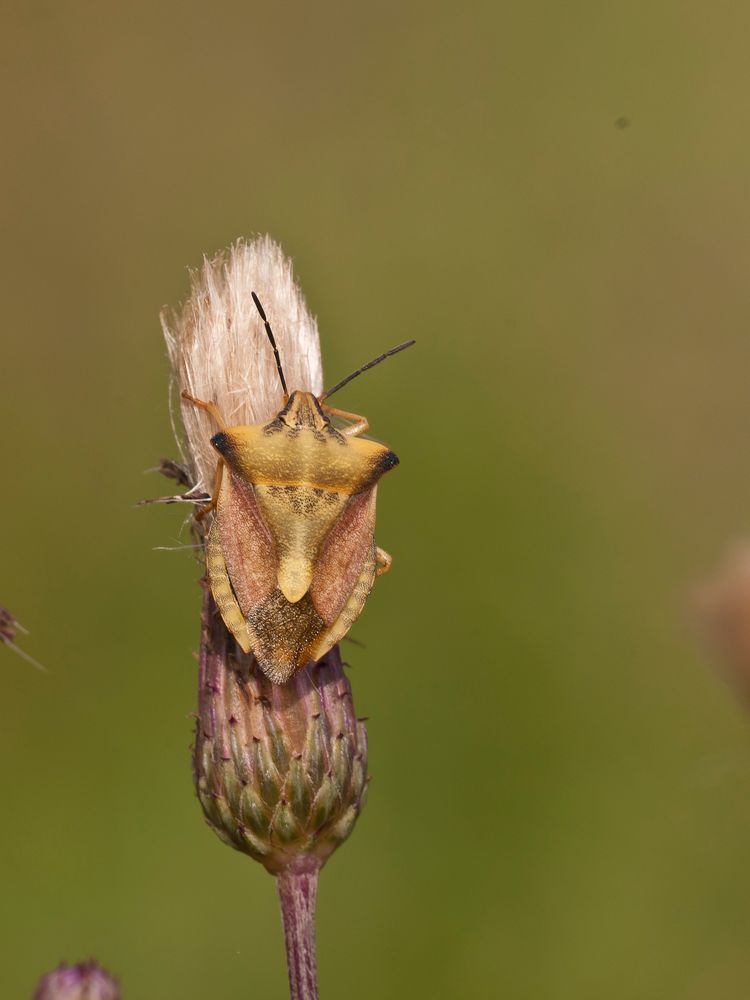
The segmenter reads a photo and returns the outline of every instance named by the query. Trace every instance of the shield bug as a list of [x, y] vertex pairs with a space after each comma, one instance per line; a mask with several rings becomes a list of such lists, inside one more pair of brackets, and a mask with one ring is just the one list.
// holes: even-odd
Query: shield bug
[[[274, 354], [284, 396], [284, 406], [273, 420], [264, 425], [227, 427], [215, 404], [182, 393], [182, 397], [211, 414], [219, 430], [210, 440], [219, 456], [211, 501], [198, 515], [200, 519], [213, 510], [214, 516], [206, 538], [206, 566], [209, 585], [223, 621], [245, 653], [252, 652], [266, 676], [282, 684], [307, 662], [318, 660], [348, 632], [362, 610], [376, 577], [390, 569], [391, 557], [374, 544], [376, 493], [379, 479], [399, 462], [388, 447], [360, 436], [370, 427], [366, 418], [329, 406], [326, 400], [361, 373], [414, 343], [412, 339], [378, 356], [319, 396], [300, 390], [289, 393], [272, 330], [258, 297], [252, 294]], [[342, 428], [334, 426], [331, 417], [347, 422]]]

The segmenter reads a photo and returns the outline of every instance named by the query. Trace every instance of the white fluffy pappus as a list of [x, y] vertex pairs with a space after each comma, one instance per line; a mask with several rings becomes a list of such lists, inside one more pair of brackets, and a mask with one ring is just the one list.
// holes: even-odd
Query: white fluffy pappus
[[[161, 322], [179, 393], [183, 390], [200, 399], [215, 403], [228, 426], [258, 424], [271, 420], [283, 406], [283, 394], [273, 352], [251, 294], [257, 294], [275, 336], [289, 392], [299, 388], [319, 395], [323, 390], [321, 354], [317, 326], [293, 277], [292, 264], [278, 244], [266, 235], [249, 240], [238, 240], [229, 249], [205, 260], [201, 269], [191, 272], [191, 292], [180, 309], [162, 311]], [[218, 428], [210, 415], [187, 401], [181, 400], [181, 411], [195, 486], [211, 493], [217, 456], [209, 441]]]

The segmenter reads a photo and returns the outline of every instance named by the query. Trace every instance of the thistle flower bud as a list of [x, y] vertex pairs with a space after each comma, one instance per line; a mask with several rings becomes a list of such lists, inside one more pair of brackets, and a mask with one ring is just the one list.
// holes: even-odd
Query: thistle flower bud
[[117, 982], [94, 961], [70, 966], [63, 962], [58, 968], [42, 977], [35, 991], [33, 1000], [120, 1000], [120, 992]]
[[[318, 871], [338, 845], [349, 835], [363, 804], [366, 786], [366, 731], [355, 715], [350, 690], [337, 645], [316, 664], [306, 664], [285, 684], [274, 683], [260, 671], [251, 653], [245, 655], [225, 625], [205, 585], [202, 611], [197, 733], [194, 750], [194, 773], [197, 792], [208, 823], [224, 842], [262, 863], [277, 878], [284, 925], [291, 992], [294, 1000], [313, 1000], [317, 997], [314, 921]], [[193, 274], [190, 297], [178, 312], [162, 314], [162, 324], [179, 391], [215, 404], [229, 426], [261, 424], [272, 420], [286, 402], [273, 352], [251, 293], [256, 293], [270, 319], [289, 386], [321, 395], [323, 384], [317, 327], [292, 276], [291, 264], [267, 236], [247, 243], [239, 241], [225, 253], [206, 261], [201, 271]], [[184, 495], [165, 499], [192, 503], [204, 499], [213, 488], [217, 457], [209, 442], [216, 428], [206, 411], [185, 403], [181, 411], [187, 446], [182, 465], [162, 460], [163, 472], [191, 489]], [[203, 521], [195, 530], [202, 540]]]
[[195, 783], [208, 823], [225, 843], [261, 862], [271, 874], [278, 874], [290, 867], [320, 867], [351, 831], [363, 803], [366, 787], [366, 734], [364, 725], [355, 718], [350, 686], [344, 673], [338, 646], [314, 666], [299, 672], [285, 686], [272, 683], [238, 647], [224, 625], [207, 590], [204, 598], [199, 683], [199, 715], [194, 753]]

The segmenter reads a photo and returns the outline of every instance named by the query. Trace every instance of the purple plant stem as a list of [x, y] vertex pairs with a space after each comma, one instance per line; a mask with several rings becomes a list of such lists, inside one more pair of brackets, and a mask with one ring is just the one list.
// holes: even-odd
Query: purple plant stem
[[315, 925], [315, 919], [319, 866], [317, 859], [307, 858], [288, 868], [277, 877], [277, 885], [282, 914], [287, 960], [291, 1000], [318, 1000]]

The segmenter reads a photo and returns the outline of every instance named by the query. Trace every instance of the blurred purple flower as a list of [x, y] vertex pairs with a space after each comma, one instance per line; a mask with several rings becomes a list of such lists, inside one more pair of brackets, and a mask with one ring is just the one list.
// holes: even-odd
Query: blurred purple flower
[[120, 990], [115, 980], [94, 961], [90, 961], [71, 966], [63, 963], [56, 969], [42, 977], [33, 996], [33, 1000], [120, 1000]]
[[742, 541], [734, 544], [726, 554], [714, 574], [700, 586], [694, 596], [694, 610], [712, 656], [720, 673], [746, 707], [750, 708], [750, 542]]

